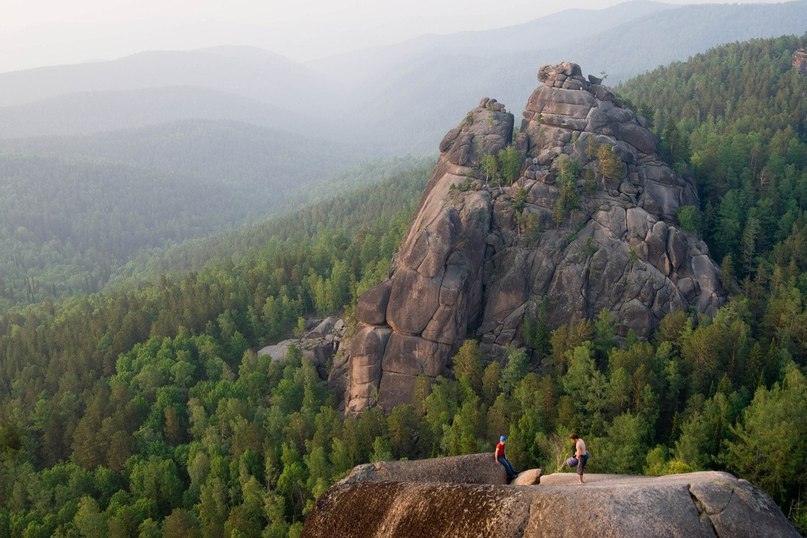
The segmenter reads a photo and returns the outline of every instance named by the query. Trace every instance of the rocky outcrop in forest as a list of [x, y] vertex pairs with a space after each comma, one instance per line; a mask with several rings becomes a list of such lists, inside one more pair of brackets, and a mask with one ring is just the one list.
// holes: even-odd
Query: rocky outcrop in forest
[[[718, 537], [799, 536], [770, 497], [747, 481], [722, 472], [703, 472], [656, 477], [588, 474], [586, 484], [578, 484], [575, 473], [555, 474], [542, 477], [539, 486], [503, 486], [496, 476], [490, 484], [480, 483], [474, 473], [463, 470], [473, 463], [486, 461], [495, 466], [490, 454], [398, 463], [381, 479], [358, 468], [320, 497], [305, 523], [303, 535], [310, 538], [322, 537], [497, 536], [511, 538], [546, 536], [647, 536]], [[441, 469], [434, 481], [411, 480], [435, 469]]]
[[616, 320], [618, 333], [648, 337], [667, 313], [691, 308], [712, 314], [724, 298], [717, 265], [710, 259], [706, 245], [680, 225], [698, 202], [694, 185], [658, 159], [656, 139], [645, 122], [594, 77], [584, 78], [578, 64], [566, 63], [539, 69], [539, 85], [528, 101], [519, 133], [513, 138], [514, 118], [497, 100], [484, 98], [440, 143], [441, 154], [389, 278], [360, 297], [356, 311], [358, 326], [346, 353], [331, 371], [331, 383], [345, 391], [346, 411], [357, 412], [376, 404], [386, 409], [411, 400], [415, 380], [420, 373], [433, 378], [448, 372], [450, 357], [467, 336], [478, 338], [486, 355], [500, 358], [508, 345], [524, 346], [523, 323], [539, 318], [551, 328], [607, 312]]
[[807, 50], [801, 48], [796, 51], [793, 56], [792, 63], [793, 67], [800, 75], [807, 76]]

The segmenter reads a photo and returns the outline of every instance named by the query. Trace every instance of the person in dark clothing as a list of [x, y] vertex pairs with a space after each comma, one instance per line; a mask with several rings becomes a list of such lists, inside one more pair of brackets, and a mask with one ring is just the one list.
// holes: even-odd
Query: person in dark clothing
[[509, 480], [513, 480], [518, 474], [514, 469], [512, 465], [506, 457], [505, 452], [505, 444], [507, 439], [506, 436], [502, 435], [499, 442], [496, 446], [494, 454], [494, 459], [500, 463], [505, 469]]

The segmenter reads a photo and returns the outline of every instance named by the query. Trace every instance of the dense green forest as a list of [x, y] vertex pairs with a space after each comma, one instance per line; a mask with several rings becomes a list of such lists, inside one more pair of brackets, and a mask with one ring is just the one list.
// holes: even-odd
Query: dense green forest
[[605, 312], [591, 320], [549, 331], [540, 316], [523, 327], [530, 349], [510, 349], [506, 362], [491, 362], [468, 340], [453, 359], [454, 379], [418, 380], [414, 402], [385, 414], [374, 408], [357, 417], [343, 417], [316, 369], [293, 347], [284, 358], [257, 357], [253, 350], [294, 332], [300, 320], [342, 311], [348, 320], [357, 294], [385, 276], [431, 169], [426, 164], [351, 195], [343, 195], [218, 242], [193, 244], [175, 267], [164, 260], [131, 271], [179, 271], [139, 287], [34, 304], [0, 315], [0, 536], [297, 536], [315, 498], [355, 464], [391, 458], [413, 458], [491, 450], [498, 434], [509, 434], [508, 452], [517, 467], [539, 466], [552, 472], [569, 449], [567, 435], [574, 429], [585, 438], [593, 455], [589, 465], [592, 472], [660, 474], [705, 469], [725, 469], [767, 490], [802, 532], [807, 532], [807, 508], [803, 501], [807, 464], [807, 316], [807, 168], [807, 137], [803, 104], [807, 83], [790, 69], [790, 55], [806, 39], [786, 38], [730, 45], [633, 80], [618, 89], [655, 122], [665, 157], [697, 181], [703, 206], [679, 218], [702, 235], [734, 281], [732, 300], [711, 319], [680, 312], [666, 318], [650, 342], [615, 337], [613, 319]]
[[[335, 144], [237, 122], [187, 121], [170, 124], [94, 135], [5, 140], [0, 143], [0, 312], [17, 305], [102, 289], [110, 279], [117, 279], [124, 265], [169, 246], [201, 238], [285, 212], [330, 195], [379, 180], [389, 174], [415, 165], [407, 159], [370, 162], [356, 168], [357, 152]], [[138, 261], [124, 271], [131, 274]]]
[[662, 141], [662, 157], [680, 171], [695, 178], [701, 202], [696, 222], [715, 259], [723, 262], [723, 270], [740, 280], [755, 276], [761, 265], [765, 273], [772, 267], [765, 259], [777, 243], [778, 260], [787, 257], [805, 228], [804, 211], [807, 201], [807, 79], [791, 67], [793, 51], [807, 44], [807, 35], [800, 38], [786, 37], [725, 46], [697, 56], [688, 61], [661, 68], [628, 82], [617, 90], [652, 121]]
[[[204, 269], [135, 290], [111, 292], [34, 305], [0, 316], [0, 535], [43, 536], [73, 534], [149, 535], [164, 526], [163, 519], [182, 507], [175, 517], [204, 513], [213, 519], [201, 527], [205, 535], [220, 535], [225, 522], [252, 536], [251, 526], [270, 519], [281, 534], [303, 515], [297, 500], [308, 501], [311, 493], [295, 482], [255, 505], [248, 491], [264, 496], [266, 480], [278, 481], [284, 469], [300, 470], [312, 419], [331, 398], [315, 370], [291, 356], [283, 363], [248, 351], [276, 339], [297, 325], [299, 317], [331, 313], [354, 300], [356, 293], [384, 277], [431, 167], [430, 163], [348, 196], [343, 195], [266, 224], [263, 244], [242, 255], [238, 263], [222, 257]], [[301, 421], [305, 402], [305, 419], [293, 445], [274, 442], [265, 436], [265, 427], [284, 437], [287, 420]], [[199, 456], [208, 470], [198, 477], [196, 490], [186, 493], [188, 482], [187, 458]], [[228, 514], [244, 501], [263, 512], [258, 520], [244, 508]], [[332, 406], [326, 406], [335, 421], [339, 416]], [[190, 426], [204, 416], [197, 430]], [[135, 487], [140, 475], [144, 489]], [[363, 452], [349, 461], [362, 461]]]

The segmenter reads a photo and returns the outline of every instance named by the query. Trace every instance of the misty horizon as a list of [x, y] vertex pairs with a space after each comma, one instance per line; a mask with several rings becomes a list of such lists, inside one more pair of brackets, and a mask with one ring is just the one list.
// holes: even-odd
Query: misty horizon
[[[4, 19], [0, 24], [0, 73], [63, 65], [73, 65], [112, 61], [148, 51], [188, 51], [218, 47], [251, 47], [282, 56], [295, 63], [308, 63], [362, 50], [395, 45], [420, 38], [507, 28], [567, 11], [578, 10], [600, 11], [618, 5], [639, 4], [634, 2], [580, 0], [559, 5], [537, 5], [521, 0], [509, 0], [491, 14], [489, 6], [469, 6], [450, 0], [436, 4], [423, 1], [389, 4], [382, 8], [360, 0], [340, 3], [327, 9], [317, 0], [311, 0], [292, 6], [254, 5], [250, 2], [241, 2], [223, 12], [211, 3], [167, 7], [146, 2], [134, 3], [123, 0], [103, 5], [91, 0], [70, 4], [69, 9], [52, 8], [46, 13], [34, 10], [25, 2], [14, 0], [4, 7]], [[729, 4], [725, 2], [685, 2], [643, 2], [676, 7], [693, 4]], [[736, 4], [781, 3], [770, 1], [730, 2]]]

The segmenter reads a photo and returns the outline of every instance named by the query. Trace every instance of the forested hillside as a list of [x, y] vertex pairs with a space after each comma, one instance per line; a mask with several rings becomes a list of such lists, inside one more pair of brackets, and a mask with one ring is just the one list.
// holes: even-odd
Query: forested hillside
[[[332, 313], [353, 300], [356, 292], [383, 277], [430, 171], [430, 164], [347, 196], [343, 196], [266, 224], [263, 244], [238, 253], [236, 262], [221, 257], [202, 270], [133, 291], [78, 297], [56, 303], [48, 302], [0, 317], [0, 507], [0, 535], [50, 536], [72, 532], [124, 535], [157, 532], [169, 513], [182, 520], [204, 512], [203, 535], [219, 535], [224, 524], [252, 535], [270, 519], [282, 535], [290, 522], [299, 520], [311, 491], [297, 481], [315, 417], [332, 398], [312, 367], [301, 364], [298, 356], [282, 363], [249, 351], [290, 332], [300, 317]], [[294, 412], [300, 428], [292, 445], [264, 436], [265, 426], [281, 437]], [[267, 496], [261, 485], [271, 474], [276, 482], [286, 468], [288, 486]], [[201, 465], [190, 492], [187, 466], [189, 457]], [[342, 470], [367, 456], [361, 452], [342, 465]], [[333, 479], [330, 470], [320, 478], [320, 490]], [[331, 422], [340, 419], [333, 407], [327, 407]], [[243, 501], [247, 505], [229, 515]]]
[[[798, 278], [804, 261], [800, 245], [805, 235], [804, 210], [807, 200], [807, 79], [791, 67], [793, 52], [807, 43], [807, 35], [730, 45], [694, 57], [689, 61], [658, 69], [625, 84], [619, 89], [631, 102], [651, 118], [660, 136], [666, 160], [695, 177], [701, 201], [700, 214], [687, 215], [710, 246], [714, 258], [723, 261], [724, 272], [740, 280], [750, 277], [766, 278], [775, 262], [785, 267], [793, 260], [788, 276]], [[802, 291], [807, 290], [807, 282], [799, 282]], [[773, 251], [776, 258], [767, 256]]]
[[99, 291], [119, 268], [143, 252], [220, 232], [287, 211], [338, 187], [344, 188], [348, 180], [337, 173], [361, 159], [361, 154], [346, 146], [238, 122], [186, 121], [145, 128], [124, 130], [95, 135], [4, 140], [0, 146], [0, 312], [10, 306], [66, 296], [72, 293]]
[[[210, 245], [209, 264], [185, 275], [167, 276], [144, 288], [35, 304], [0, 319], [0, 535], [220, 536], [297, 535], [314, 499], [351, 466], [378, 459], [448, 455], [491, 450], [498, 434], [509, 434], [508, 454], [518, 467], [538, 466], [551, 472], [569, 451], [568, 433], [578, 431], [592, 451], [591, 472], [663, 474], [703, 469], [725, 469], [767, 490], [804, 534], [807, 530], [804, 484], [807, 477], [807, 308], [807, 198], [807, 135], [803, 105], [807, 79], [793, 73], [789, 58], [806, 37], [739, 43], [654, 72], [618, 89], [655, 122], [666, 158], [697, 179], [703, 207], [678, 214], [683, 227], [702, 234], [735, 282], [733, 298], [713, 319], [694, 318], [684, 311], [668, 316], [650, 342], [616, 338], [611, 315], [550, 331], [540, 314], [522, 327], [530, 348], [510, 350], [506, 363], [489, 362], [469, 340], [453, 359], [454, 379], [417, 380], [415, 403], [395, 408], [386, 416], [376, 408], [346, 419], [334, 407], [336, 397], [295, 348], [282, 361], [254, 355], [256, 347], [291, 334], [300, 318], [344, 312], [348, 320], [356, 294], [385, 276], [429, 173], [429, 165], [270, 223], [264, 240], [234, 237]], [[204, 259], [204, 243], [187, 252], [192, 260]]]

